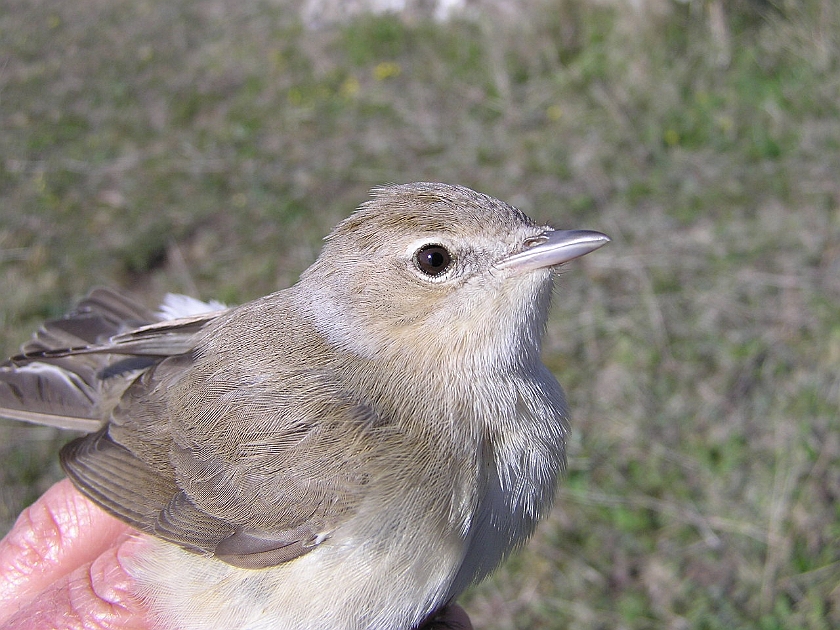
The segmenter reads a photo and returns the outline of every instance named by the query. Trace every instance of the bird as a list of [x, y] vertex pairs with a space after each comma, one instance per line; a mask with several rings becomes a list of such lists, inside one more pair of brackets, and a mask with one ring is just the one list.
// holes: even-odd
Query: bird
[[142, 544], [125, 565], [157, 625], [166, 629], [397, 630], [418, 628], [471, 585], [485, 578], [528, 539], [548, 513], [565, 466], [569, 416], [563, 389], [540, 357], [557, 266], [600, 248], [611, 239], [592, 230], [562, 230], [539, 224], [509, 204], [459, 185], [418, 182], [381, 186], [326, 237], [320, 255], [292, 286], [236, 307], [169, 294], [156, 312], [114, 289], [96, 288], [64, 317], [46, 322], [16, 356], [0, 365], [0, 416], [86, 432], [60, 450], [61, 466], [77, 488], [99, 506], [136, 529]]

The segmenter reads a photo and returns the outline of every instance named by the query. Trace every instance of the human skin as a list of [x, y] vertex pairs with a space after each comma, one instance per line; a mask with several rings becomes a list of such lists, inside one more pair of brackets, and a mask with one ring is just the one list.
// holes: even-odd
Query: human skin
[[[57, 483], [33, 504], [22, 512], [11, 531], [0, 542], [0, 629], [5, 630], [65, 629], [92, 630], [154, 630], [142, 602], [132, 591], [132, 579], [124, 567], [124, 559], [142, 551], [142, 539], [135, 536], [132, 528], [109, 515], [76, 490], [70, 481], [65, 479]], [[458, 606], [451, 606], [438, 618], [428, 623], [422, 630], [472, 630], [466, 612]]]
[[150, 628], [141, 601], [131, 593], [131, 579], [122, 567], [121, 559], [137, 545], [129, 526], [110, 516], [81, 494], [65, 479], [54, 485], [35, 503], [23, 511], [12, 529], [0, 543], [0, 621], [2, 629], [47, 628], [100, 628], [134, 630]]

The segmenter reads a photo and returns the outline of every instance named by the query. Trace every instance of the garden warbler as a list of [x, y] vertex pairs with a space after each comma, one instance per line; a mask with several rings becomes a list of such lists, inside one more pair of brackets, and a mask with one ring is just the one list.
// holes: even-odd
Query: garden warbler
[[516, 208], [463, 187], [433, 183], [384, 186], [328, 236], [320, 256], [294, 286], [232, 309], [171, 295], [157, 314], [110, 290], [96, 289], [68, 316], [46, 323], [18, 355], [0, 367], [0, 416], [90, 432], [61, 450], [62, 465], [79, 490], [106, 510], [147, 534], [127, 567], [159, 627], [172, 629], [395, 630], [416, 628], [465, 589], [488, 574], [529, 537], [550, 508], [558, 477], [563, 472], [568, 424], [564, 393], [539, 356], [556, 266], [603, 246], [610, 239], [596, 231], [560, 231], [536, 224]]

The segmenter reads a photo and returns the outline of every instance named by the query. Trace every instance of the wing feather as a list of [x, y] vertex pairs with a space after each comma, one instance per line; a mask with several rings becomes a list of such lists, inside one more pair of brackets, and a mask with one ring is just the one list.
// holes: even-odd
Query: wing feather
[[[189, 352], [199, 331], [223, 311], [212, 311], [158, 322], [163, 315], [156, 314], [116, 291], [98, 287], [64, 317], [46, 322], [21, 349], [21, 353], [0, 365], [0, 416], [16, 420], [90, 432], [98, 430], [107, 418], [110, 408], [137, 374], [156, 364], [164, 357]], [[195, 310], [200, 302], [192, 301], [190, 309]]]
[[[19, 355], [0, 367], [0, 415], [92, 431], [61, 449], [61, 464], [79, 489], [106, 510], [141, 530], [198, 553], [213, 554], [236, 567], [261, 568], [289, 561], [319, 545], [356, 507], [365, 489], [366, 428], [379, 424], [372, 409], [344, 390], [336, 374], [309, 363], [313, 343], [323, 343], [309, 330], [290, 347], [302, 349], [295, 357], [250, 352], [265, 341], [263, 329], [267, 322], [281, 322], [288, 334], [296, 334], [291, 313], [278, 300], [252, 302], [248, 308], [195, 313], [196, 303], [183, 303], [187, 316], [164, 320], [116, 292], [96, 289], [67, 317], [46, 323]], [[180, 302], [169, 299], [166, 316], [178, 315]]]

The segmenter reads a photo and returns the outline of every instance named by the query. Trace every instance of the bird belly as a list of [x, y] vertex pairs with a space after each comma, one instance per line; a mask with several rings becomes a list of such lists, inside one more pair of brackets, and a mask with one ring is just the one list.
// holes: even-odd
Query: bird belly
[[420, 553], [415, 549], [370, 553], [370, 541], [330, 539], [308, 554], [278, 566], [259, 570], [242, 569], [228, 565], [214, 558], [197, 555], [155, 538], [142, 536], [137, 549], [124, 564], [135, 581], [137, 593], [149, 602], [153, 617], [160, 628], [184, 630], [214, 628], [220, 630], [410, 630], [447, 601], [449, 587], [458, 568], [463, 550], [453, 548], [446, 553]]

